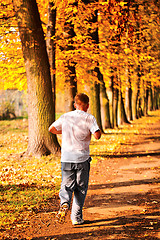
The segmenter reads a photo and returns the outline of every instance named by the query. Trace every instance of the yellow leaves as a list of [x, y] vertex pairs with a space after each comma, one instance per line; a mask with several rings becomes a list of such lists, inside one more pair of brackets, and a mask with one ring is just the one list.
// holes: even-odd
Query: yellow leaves
[[[158, 44], [158, 24], [155, 24], [153, 9], [153, 5], [148, 8], [148, 16], [145, 14], [140, 17], [143, 19], [143, 29], [140, 24], [139, 30], [136, 26], [136, 21], [134, 17], [134, 12], [135, 8], [131, 4], [129, 9], [130, 13], [129, 20], [125, 10], [127, 6], [127, 1], [100, 1], [99, 4], [91, 3], [85, 5], [83, 2], [79, 1], [78, 6], [75, 6], [75, 0], [63, 1], [58, 0], [54, 2], [57, 9], [57, 17], [56, 21], [57, 26], [56, 33], [59, 39], [56, 43], [63, 48], [70, 46], [76, 48], [72, 51], [64, 52], [57, 51], [57, 66], [64, 65], [59, 62], [65, 59], [74, 60], [79, 66], [86, 69], [86, 73], [83, 69], [79, 71], [78, 79], [84, 78], [91, 81], [96, 80], [95, 76], [89, 76], [87, 70], [93, 69], [98, 61], [103, 67], [104, 80], [108, 83], [110, 76], [108, 69], [116, 67], [120, 73], [120, 77], [123, 83], [126, 81], [126, 75], [125, 70], [128, 63], [131, 73], [134, 72], [138, 64], [142, 63], [146, 73], [144, 79], [146, 81], [150, 80], [152, 76], [152, 81], [159, 86], [158, 75], [159, 63], [157, 57], [157, 52], [152, 49], [153, 43]], [[0, 28], [0, 33], [3, 33], [3, 44], [0, 45], [3, 56], [0, 56], [0, 79], [3, 79], [0, 83], [0, 88], [15, 88], [22, 89], [27, 87], [24, 65], [21, 59], [23, 59], [19, 37], [18, 35], [14, 34], [12, 28], [12, 34], [8, 33], [11, 31], [10, 25], [7, 21], [7, 28]], [[42, 0], [37, 1], [42, 22], [46, 24], [42, 24], [42, 25], [46, 34], [46, 25], [48, 21], [48, 1]], [[13, 12], [12, 0], [5, 0], [1, 6], [0, 11], [1, 16], [11, 16]], [[63, 39], [64, 26], [64, 24], [70, 22], [74, 25], [74, 29], [76, 36], [71, 39]], [[63, 86], [64, 74], [64, 67], [60, 68], [58, 66], [57, 75], [57, 79], [61, 79], [57, 83], [58, 90]], [[99, 41], [99, 45], [94, 43], [88, 33], [94, 32], [98, 27]], [[92, 19], [95, 10], [98, 10], [98, 22], [93, 22]], [[145, 7], [139, 4], [139, 10], [143, 12], [145, 11]], [[148, 71], [152, 71], [154, 69], [155, 74], [148, 75]], [[12, 17], [12, 25], [16, 26], [17, 24]], [[131, 74], [132, 81], [135, 81], [135, 75]], [[53, 35], [54, 40], [56, 41], [56, 37]], [[137, 54], [138, 49], [141, 53]], [[137, 15], [141, 15], [140, 11]], [[1, 8], [3, 4], [5, 7]], [[110, 8], [110, 3], [112, 7]]]
[[1, 211], [0, 216], [0, 226], [2, 227], [9, 228], [10, 224], [15, 224], [20, 221], [23, 225], [27, 219], [28, 216], [34, 208], [38, 208], [39, 205], [44, 203], [48, 198], [54, 198], [55, 193], [59, 190], [60, 180], [60, 159], [52, 156], [44, 157], [40, 159], [32, 158], [20, 158], [20, 154], [26, 150], [28, 138], [27, 135], [28, 124], [27, 120], [15, 120], [11, 121], [0, 121], [0, 183], [1, 187], [0, 196], [0, 207]]
[[132, 53], [132, 50], [129, 48], [125, 48], [124, 51], [126, 54]]
[[[30, 214], [34, 215], [32, 211], [35, 209], [38, 209], [40, 204], [44, 204], [44, 201], [49, 198], [54, 198], [55, 190], [54, 188], [41, 187], [37, 185], [31, 184], [20, 184], [22, 185], [4, 186], [1, 189], [0, 204], [1, 212], [0, 225], [1, 227], [5, 227], [5, 229], [9, 229], [10, 225], [12, 224], [16, 224], [16, 228], [17, 227], [23, 227], [27, 222], [27, 220]], [[13, 229], [13, 225], [12, 226]]]
[[26, 78], [24, 64], [21, 47], [21, 44], [17, 30], [16, 26], [15, 28], [7, 28], [3, 34], [2, 37], [0, 44], [1, 49], [0, 56], [0, 77], [1, 81], [0, 88], [6, 89], [11, 88], [18, 88], [19, 90], [26, 89]]
[[122, 8], [123, 7], [129, 3], [121, 1], [119, 4]]
[[105, 1], [101, 1], [99, 2], [102, 6], [107, 5], [109, 4], [109, 0]]
[[17, 160], [21, 153], [26, 151], [28, 140], [28, 136], [27, 132], [28, 128], [28, 124], [27, 120], [14, 120], [12, 121], [2, 121], [0, 125], [0, 148], [1, 152], [0, 157], [0, 183], [5, 185], [10, 184], [24, 184], [28, 183], [30, 184], [36, 182], [43, 185], [48, 184], [52, 184], [58, 182], [60, 177], [60, 162], [59, 158], [52, 159], [52, 156], [45, 157], [41, 159], [31, 158], [24, 158]]
[[4, 2], [3, 0], [3, 4], [1, 1], [0, 8], [0, 19], [1, 19], [5, 18], [3, 19], [8, 20], [6, 19], [14, 16], [14, 14], [12, 0], [5, 0]]

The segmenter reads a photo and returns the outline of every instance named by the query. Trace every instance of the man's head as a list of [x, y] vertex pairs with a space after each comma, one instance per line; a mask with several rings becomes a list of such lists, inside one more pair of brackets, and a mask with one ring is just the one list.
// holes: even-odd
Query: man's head
[[89, 106], [89, 98], [86, 94], [82, 93], [80, 93], [76, 95], [75, 98], [75, 104], [74, 105], [76, 109], [80, 110], [87, 111]]

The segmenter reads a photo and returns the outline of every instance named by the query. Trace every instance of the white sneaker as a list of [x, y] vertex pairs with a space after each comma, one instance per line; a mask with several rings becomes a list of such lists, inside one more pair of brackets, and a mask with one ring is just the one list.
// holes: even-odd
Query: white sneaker
[[84, 223], [84, 220], [82, 218], [80, 221], [76, 221], [72, 220], [72, 225], [80, 225]]

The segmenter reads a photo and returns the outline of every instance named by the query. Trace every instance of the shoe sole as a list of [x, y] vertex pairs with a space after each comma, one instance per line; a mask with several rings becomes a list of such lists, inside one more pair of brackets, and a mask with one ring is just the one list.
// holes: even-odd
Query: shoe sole
[[84, 223], [84, 221], [78, 222], [76, 222], [72, 221], [72, 225], [74, 226], [79, 225], [83, 225]]

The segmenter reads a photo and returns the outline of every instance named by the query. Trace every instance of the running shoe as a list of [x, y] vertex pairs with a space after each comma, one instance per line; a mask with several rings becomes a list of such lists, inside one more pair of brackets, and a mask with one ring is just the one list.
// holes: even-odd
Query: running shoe
[[65, 221], [66, 216], [69, 209], [69, 204], [68, 203], [64, 203], [63, 206], [62, 204], [56, 217], [56, 218], [59, 223], [64, 223]]
[[76, 221], [72, 220], [72, 225], [80, 225], [84, 223], [84, 220], [82, 218], [80, 221]]

